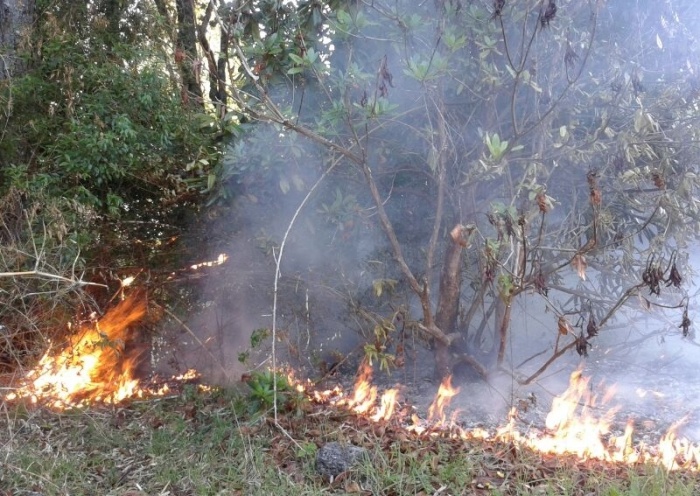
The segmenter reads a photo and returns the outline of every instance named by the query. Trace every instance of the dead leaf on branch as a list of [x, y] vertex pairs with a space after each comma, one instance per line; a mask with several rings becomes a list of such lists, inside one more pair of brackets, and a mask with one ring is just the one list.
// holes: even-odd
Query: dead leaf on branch
[[574, 334], [573, 333], [573, 328], [566, 318], [567, 317], [561, 316], [559, 316], [558, 321], [558, 330], [561, 335], [566, 335], [570, 333]]
[[577, 272], [580, 278], [585, 281], [586, 279], [586, 275], [587, 263], [585, 257], [580, 254], [576, 254], [572, 260], [572, 265]]

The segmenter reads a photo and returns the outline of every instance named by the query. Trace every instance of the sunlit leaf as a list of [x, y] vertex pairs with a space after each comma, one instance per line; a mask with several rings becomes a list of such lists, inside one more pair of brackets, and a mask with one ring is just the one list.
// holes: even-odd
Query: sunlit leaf
[[582, 280], [586, 281], [586, 275], [587, 263], [585, 258], [582, 254], [578, 254], [574, 256], [571, 263], [573, 267], [576, 271], [578, 275]]

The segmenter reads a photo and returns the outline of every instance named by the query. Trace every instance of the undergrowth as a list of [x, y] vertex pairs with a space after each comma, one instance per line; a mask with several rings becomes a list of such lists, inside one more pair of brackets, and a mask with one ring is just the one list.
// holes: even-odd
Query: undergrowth
[[[699, 477], [685, 473], [669, 473], [655, 466], [625, 467], [546, 457], [504, 444], [469, 442], [438, 436], [415, 437], [404, 432], [398, 422], [379, 424], [330, 407], [308, 404], [301, 410], [293, 409], [281, 415], [276, 426], [264, 412], [251, 412], [249, 388], [220, 389], [207, 392], [193, 386], [177, 397], [145, 400], [110, 408], [95, 408], [58, 412], [4, 403], [2, 411], [6, 426], [1, 432], [2, 466], [0, 473], [0, 495], [122, 495], [286, 495], [343, 494], [383, 495], [448, 495], [477, 494], [500, 495], [693, 495], [700, 490]], [[329, 441], [349, 442], [369, 449], [367, 461], [351, 472], [329, 482], [315, 472], [316, 451]]]

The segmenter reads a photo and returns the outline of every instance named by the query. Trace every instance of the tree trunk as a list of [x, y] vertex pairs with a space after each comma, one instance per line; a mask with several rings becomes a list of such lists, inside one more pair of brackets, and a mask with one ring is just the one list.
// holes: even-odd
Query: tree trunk
[[[469, 238], [474, 229], [474, 225], [456, 225], [450, 233], [451, 241], [446, 250], [440, 280], [438, 302], [435, 318], [435, 324], [443, 333], [449, 335], [455, 331], [459, 308], [459, 302], [461, 290], [461, 256], [463, 249], [469, 245]], [[435, 377], [440, 380], [451, 374], [452, 362], [448, 344], [436, 340], [435, 347]]]
[[502, 312], [498, 313], [497, 323], [498, 327], [498, 337], [497, 365], [501, 366], [505, 358], [506, 346], [507, 346], [512, 304], [512, 297], [508, 296], [506, 300], [502, 302]]
[[180, 53], [176, 58], [180, 65], [180, 70], [183, 82], [183, 102], [188, 103], [193, 106], [203, 106], [203, 95], [200, 83], [200, 79], [202, 68], [202, 64], [197, 52], [197, 46], [196, 27], [193, 0], [176, 0], [177, 20], [178, 24], [176, 49]]
[[0, 55], [0, 80], [8, 79], [15, 76], [22, 74], [26, 68], [17, 53], [17, 51], [21, 43], [21, 38], [28, 35], [27, 31], [31, 26], [34, 13], [34, 0], [0, 0]]

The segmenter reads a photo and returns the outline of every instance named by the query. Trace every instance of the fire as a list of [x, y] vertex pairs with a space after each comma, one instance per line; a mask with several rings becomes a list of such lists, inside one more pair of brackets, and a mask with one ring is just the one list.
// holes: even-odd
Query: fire
[[393, 416], [397, 401], [398, 390], [393, 388], [386, 391], [382, 396], [379, 407], [371, 418], [375, 421], [388, 420]]
[[213, 267], [222, 265], [228, 260], [229, 256], [224, 253], [220, 253], [215, 260], [211, 260], [191, 265], [190, 268], [192, 270], [198, 270], [204, 267]]
[[590, 379], [583, 377], [581, 371], [577, 369], [571, 375], [569, 388], [561, 396], [554, 398], [551, 410], [545, 419], [547, 433], [544, 437], [530, 439], [528, 444], [542, 452], [561, 454], [574, 454], [584, 460], [591, 458], [612, 461], [625, 461], [625, 451], [611, 450], [609, 447], [626, 446], [629, 442], [625, 439], [610, 438], [609, 443], [604, 443], [611, 430], [610, 426], [619, 408], [606, 409], [599, 417], [595, 415], [596, 409], [605, 404], [607, 398], [614, 390], [609, 389], [602, 401], [590, 390]]
[[375, 404], [377, 396], [377, 386], [371, 385], [372, 375], [372, 368], [365, 360], [360, 367], [357, 380], [355, 386], [353, 396], [349, 403], [351, 407], [356, 413], [361, 414], [367, 413]]
[[[311, 382], [303, 383], [290, 376], [290, 383], [314, 401], [345, 408], [374, 422], [398, 421], [406, 430], [418, 435], [446, 435], [467, 440], [503, 441], [548, 455], [571, 455], [583, 460], [595, 459], [619, 464], [656, 463], [670, 470], [700, 471], [700, 447], [677, 434], [684, 421], [672, 426], [655, 447], [634, 443], [634, 424], [629, 420], [622, 434], [614, 435], [614, 421], [619, 408], [607, 406], [614, 394], [614, 388], [594, 388], [580, 370], [572, 372], [568, 389], [554, 400], [543, 430], [523, 433], [518, 428], [518, 411], [512, 408], [504, 425], [492, 432], [482, 429], [463, 429], [447, 418], [449, 405], [460, 390], [452, 386], [452, 380], [449, 376], [442, 382], [428, 410], [428, 421], [434, 428], [426, 428], [419, 418], [398, 407], [399, 390], [393, 387], [380, 394], [378, 387], [372, 384], [372, 368], [366, 360], [362, 362], [352, 394], [346, 397], [340, 387], [322, 392], [316, 390]], [[10, 400], [20, 398], [58, 409], [96, 403], [115, 404], [124, 399], [143, 396], [144, 392], [136, 373], [140, 352], [134, 344], [136, 331], [133, 325], [146, 314], [146, 299], [142, 294], [136, 293], [117, 305], [93, 326], [85, 326], [71, 338], [67, 347], [58, 353], [47, 352], [34, 370], [26, 376], [24, 385], [5, 398]]]
[[24, 385], [6, 397], [8, 399], [27, 398], [33, 403], [40, 403], [50, 407], [59, 409], [91, 403], [105, 403], [112, 404], [140, 394], [139, 381], [135, 375], [140, 353], [133, 345], [134, 332], [131, 326], [146, 314], [146, 300], [143, 294], [136, 293], [131, 297], [122, 301], [109, 311], [93, 327], [83, 326], [70, 340], [68, 346], [55, 355], [52, 349], [47, 351], [38, 364], [24, 379]]
[[453, 397], [457, 395], [460, 388], [454, 389], [451, 384], [452, 376], [447, 376], [441, 383], [435, 398], [429, 408], [428, 413], [428, 420], [440, 426], [446, 424], [445, 408], [451, 403]]
[[372, 369], [367, 362], [362, 362], [351, 398], [346, 398], [339, 387], [321, 392], [305, 387], [313, 401], [344, 407], [375, 422], [397, 420], [404, 425], [405, 429], [418, 435], [447, 435], [467, 440], [504, 441], [545, 454], [577, 456], [582, 461], [593, 459], [622, 464], [654, 463], [671, 470], [685, 469], [692, 471], [700, 471], [700, 446], [678, 436], [677, 432], [683, 421], [672, 426], [655, 447], [642, 444], [634, 445], [634, 424], [631, 419], [627, 422], [623, 433], [617, 436], [612, 434], [614, 419], [620, 408], [606, 406], [614, 396], [615, 388], [602, 388], [601, 394], [596, 393], [588, 378], [579, 370], [572, 372], [568, 389], [553, 400], [552, 407], [546, 418], [544, 430], [524, 433], [517, 428], [518, 413], [516, 408], [511, 408], [505, 424], [491, 432], [484, 429], [463, 429], [448, 419], [447, 411], [450, 403], [460, 390], [452, 386], [450, 376], [443, 380], [428, 410], [428, 423], [434, 427], [429, 429], [415, 414], [406, 419], [406, 410], [401, 410], [397, 418], [397, 389], [390, 389], [383, 393], [377, 406], [378, 388], [372, 384]]

